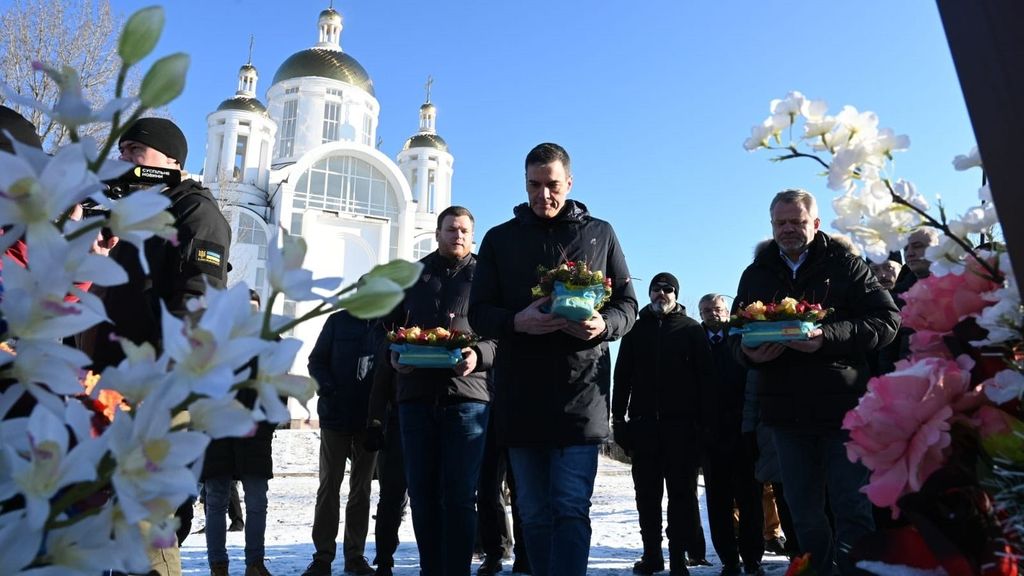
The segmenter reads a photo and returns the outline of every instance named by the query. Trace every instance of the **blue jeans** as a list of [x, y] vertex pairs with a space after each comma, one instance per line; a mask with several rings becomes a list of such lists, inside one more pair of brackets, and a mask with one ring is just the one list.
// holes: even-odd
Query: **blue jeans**
[[475, 506], [477, 485], [483, 456], [489, 411], [488, 404], [469, 402], [447, 405], [411, 402], [398, 405], [406, 476], [422, 576], [470, 576], [477, 519]]
[[509, 448], [509, 456], [519, 493], [518, 497], [528, 555], [534, 576], [586, 576], [592, 532], [589, 513], [597, 469], [599, 445], [580, 445], [561, 448]]
[[[229, 559], [226, 549], [226, 518], [233, 478], [227, 476], [205, 479], [207, 517], [205, 534], [207, 543], [208, 561], [210, 565], [227, 563]], [[257, 563], [264, 560], [264, 538], [266, 526], [268, 479], [256, 476], [246, 475], [241, 477], [245, 504], [245, 565]]]
[[[844, 444], [850, 439], [847, 432], [841, 430], [823, 431], [776, 429], [772, 430], [782, 476], [786, 501], [792, 516], [801, 552], [810, 553], [814, 569], [819, 576], [831, 576], [834, 572], [833, 563], [838, 563], [839, 574], [853, 574], [855, 569], [848, 559], [848, 551], [860, 538], [875, 529], [870, 501], [859, 489], [868, 483], [869, 472], [862, 464], [849, 462]], [[834, 516], [836, 532], [834, 536], [825, 512], [826, 484], [830, 507]]]

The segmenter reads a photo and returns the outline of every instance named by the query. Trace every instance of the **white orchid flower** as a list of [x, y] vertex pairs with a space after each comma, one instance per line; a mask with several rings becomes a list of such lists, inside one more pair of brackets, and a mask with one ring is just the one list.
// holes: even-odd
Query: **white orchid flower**
[[875, 140], [877, 136], [878, 116], [873, 112], [860, 112], [852, 106], [845, 106], [836, 117], [837, 124], [834, 141], [836, 146], [853, 146]]
[[762, 147], [768, 146], [770, 139], [778, 132], [770, 118], [760, 124], [756, 125], [751, 128], [751, 135], [744, 143], [744, 149], [750, 151], [756, 150]]
[[990, 380], [984, 385], [984, 393], [991, 400], [997, 404], [1002, 404], [1020, 398], [1024, 390], [1024, 374], [1013, 369], [1006, 369], [999, 372]]
[[1024, 314], [1022, 310], [1020, 294], [1016, 289], [1005, 288], [995, 292], [994, 304], [984, 309], [976, 320], [979, 327], [987, 330], [986, 338], [970, 343], [976, 346], [985, 346], [994, 345], [1021, 340], [1021, 328], [1024, 324]]
[[53, 340], [20, 340], [18, 344], [18, 353], [5, 375], [16, 383], [10, 389], [29, 393], [42, 405], [56, 415], [63, 415], [65, 410], [60, 395], [75, 395], [83, 392], [80, 380], [81, 370], [91, 362], [90, 358], [80, 351]]
[[[126, 358], [117, 365], [106, 368], [101, 375], [97, 390], [108, 389], [118, 391], [131, 405], [136, 405], [147, 398], [156, 390], [162, 388], [168, 378], [167, 369], [169, 358], [163, 355], [158, 361], [154, 347], [146, 341], [138, 346], [125, 337], [119, 340]], [[187, 389], [172, 388], [179, 391], [181, 397], [168, 400], [173, 406], [187, 398]]]
[[869, 146], [872, 154], [883, 156], [890, 159], [892, 158], [892, 153], [896, 151], [904, 151], [908, 149], [910, 145], [910, 140], [908, 135], [896, 135], [892, 129], [885, 128], [878, 131], [877, 138], [871, 141]]
[[244, 297], [244, 301], [238, 297], [227, 299], [219, 306], [207, 309], [198, 323], [193, 326], [175, 317], [162, 307], [162, 330], [165, 355], [174, 361], [169, 378], [195, 393], [215, 398], [223, 397], [230, 392], [232, 385], [245, 379], [245, 374], [235, 375], [236, 371], [272, 344], [252, 336], [232, 338], [233, 328], [230, 319], [239, 317], [234, 308], [243, 307], [249, 310], [248, 293], [237, 291], [232, 294]]
[[110, 452], [117, 461], [112, 481], [127, 522], [134, 523], [147, 519], [151, 515], [146, 503], [152, 500], [164, 499], [176, 505], [196, 493], [197, 473], [189, 467], [202, 457], [210, 439], [205, 434], [189, 431], [170, 432], [171, 417], [169, 403], [153, 394], [135, 413], [119, 413], [101, 437], [107, 439]]
[[138, 249], [140, 265], [145, 273], [149, 273], [148, 263], [144, 255], [144, 242], [155, 235], [177, 245], [177, 232], [173, 215], [166, 211], [170, 204], [170, 199], [161, 193], [162, 186], [155, 186], [144, 190], [137, 191], [116, 201], [110, 211], [108, 225], [113, 235], [118, 236], [121, 241], [133, 244]]
[[[120, 505], [115, 505], [111, 512], [113, 528], [113, 538], [117, 545], [120, 552], [120, 559], [123, 563], [125, 572], [132, 574], [143, 574], [150, 570], [151, 563], [146, 552], [146, 540], [143, 535], [142, 526], [146, 522], [128, 522]], [[165, 501], [156, 500], [146, 503], [151, 509], [158, 508], [157, 504]]]
[[782, 99], [773, 99], [770, 103], [770, 110], [774, 125], [782, 130], [792, 125], [800, 114], [807, 101], [805, 97], [799, 91], [791, 91]]
[[852, 187], [852, 183], [857, 167], [867, 161], [868, 157], [867, 150], [862, 146], [852, 146], [839, 149], [828, 168], [828, 187], [833, 190], [842, 191], [849, 191]]
[[[964, 265], [963, 261], [966, 255], [966, 250], [947, 236], [941, 236], [938, 244], [927, 248], [925, 258], [931, 262], [930, 269], [931, 273], [937, 276], [943, 276], [950, 273], [961, 274], [964, 272]], [[952, 220], [949, 224], [952, 228], [954, 224]]]
[[973, 146], [967, 155], [956, 155], [952, 162], [955, 170], [960, 171], [964, 171], [974, 167], [983, 167], [981, 156], [977, 146]]
[[81, 332], [106, 319], [101, 305], [97, 306], [94, 300], [88, 298], [82, 302], [69, 302], [64, 299], [72, 288], [70, 277], [63, 269], [35, 267], [31, 270], [23, 269], [7, 256], [3, 256], [3, 275], [5, 296], [0, 304], [0, 309], [11, 333], [23, 339], [54, 339]]
[[73, 483], [90, 481], [96, 478], [96, 467], [103, 452], [103, 443], [96, 439], [79, 439], [79, 443], [69, 452], [68, 432], [62, 419], [43, 406], [37, 406], [28, 419], [26, 430], [29, 448], [28, 452], [20, 452], [10, 445], [3, 446], [6, 468], [11, 472], [0, 477], [0, 500], [4, 500], [15, 494], [21, 495], [25, 501], [27, 527], [34, 529], [43, 528], [51, 512], [50, 501], [61, 489]]
[[139, 100], [135, 98], [120, 98], [112, 100], [96, 111], [83, 96], [81, 82], [77, 71], [67, 66], [58, 69], [39, 62], [32, 62], [33, 70], [45, 72], [57, 85], [61, 94], [52, 108], [46, 104], [20, 95], [5, 83], [0, 87], [8, 99], [15, 103], [42, 111], [56, 121], [70, 128], [97, 122], [110, 122], [115, 113], [123, 112]]
[[800, 114], [806, 118], [806, 123], [819, 123], [823, 121], [827, 118], [827, 103], [822, 100], [811, 100], [805, 98], [800, 109]]
[[86, 154], [82, 142], [63, 147], [52, 158], [40, 150], [13, 141], [17, 156], [0, 151], [0, 226], [11, 226], [5, 233], [0, 248], [5, 249], [24, 234], [30, 247], [52, 240], [60, 234], [53, 223], [76, 204], [100, 189], [101, 185], [96, 175], [88, 170]]
[[255, 405], [257, 418], [262, 417], [273, 423], [285, 422], [290, 418], [290, 413], [279, 397], [294, 397], [304, 405], [315, 393], [317, 383], [310, 377], [287, 374], [302, 344], [301, 340], [287, 338], [273, 344], [269, 350], [260, 355], [258, 362], [258, 370], [256, 378], [248, 384], [255, 388], [259, 396]]
[[227, 396], [219, 398], [202, 398], [197, 400], [189, 405], [190, 428], [205, 433], [214, 439], [230, 437], [245, 437], [250, 436], [255, 432], [257, 424], [252, 412], [233, 397]]
[[95, 576], [111, 569], [118, 570], [124, 569], [121, 551], [111, 536], [113, 527], [111, 511], [109, 507], [97, 514], [86, 517], [68, 526], [52, 530], [47, 533], [43, 552], [40, 559], [47, 567], [32, 570], [25, 575]]
[[284, 293], [290, 300], [301, 301], [315, 300], [321, 298], [313, 290], [315, 289], [333, 291], [341, 284], [341, 278], [325, 278], [313, 280], [311, 271], [301, 268], [307, 249], [305, 241], [302, 237], [290, 235], [283, 231], [281, 238], [281, 248], [278, 247], [278, 240], [276, 234], [269, 243], [267, 266], [267, 278], [274, 291]]
[[902, 179], [898, 179], [893, 185], [893, 192], [902, 199], [923, 211], [926, 211], [930, 208], [926, 198], [918, 192], [916, 187], [912, 182]]
[[26, 522], [26, 511], [22, 509], [0, 515], [0, 574], [17, 574], [35, 559], [43, 540], [43, 532], [41, 528], [31, 529]]

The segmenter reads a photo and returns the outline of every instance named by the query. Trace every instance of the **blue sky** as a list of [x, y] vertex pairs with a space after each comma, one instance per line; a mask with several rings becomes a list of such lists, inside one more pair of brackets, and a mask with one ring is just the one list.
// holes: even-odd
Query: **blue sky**
[[[825, 229], [831, 219], [831, 193], [812, 162], [770, 163], [767, 152], [748, 153], [741, 147], [752, 125], [768, 115], [768, 102], [792, 89], [828, 102], [832, 112], [847, 104], [879, 113], [881, 124], [911, 137], [911, 149], [897, 156], [896, 176], [912, 180], [930, 201], [939, 194], [955, 212], [974, 202], [981, 173], [955, 173], [950, 163], [954, 155], [968, 152], [974, 139], [935, 4], [928, 0], [837, 2], [711, 2], [664, 0], [626, 3], [590, 1], [437, 2], [337, 0], [333, 5], [345, 17], [341, 46], [371, 74], [382, 110], [379, 133], [383, 151], [393, 158], [415, 130], [426, 76], [434, 76], [432, 99], [438, 109], [437, 127], [455, 157], [454, 200], [476, 213], [478, 242], [488, 228], [511, 217], [511, 207], [525, 199], [522, 159], [532, 146], [545, 140], [561, 143], [572, 155], [575, 184], [571, 196], [614, 225], [645, 303], [648, 280], [660, 270], [672, 271], [682, 283], [682, 301], [695, 316], [697, 299], [705, 292], [733, 293], [755, 243], [769, 235], [767, 204], [775, 192], [786, 187], [805, 187], [818, 195]], [[255, 34], [253, 61], [260, 73], [258, 92], [262, 101], [280, 62], [316, 42], [316, 18], [328, 0], [276, 2], [257, 0], [178, 1], [166, 3], [167, 27], [155, 54], [185, 51], [193, 56], [185, 92], [169, 109], [185, 131], [190, 145], [189, 169], [198, 172], [204, 155], [206, 115], [235, 92], [238, 67], [247, 60], [249, 34]], [[132, 0], [111, 0], [115, 10], [127, 14], [149, 3]]]

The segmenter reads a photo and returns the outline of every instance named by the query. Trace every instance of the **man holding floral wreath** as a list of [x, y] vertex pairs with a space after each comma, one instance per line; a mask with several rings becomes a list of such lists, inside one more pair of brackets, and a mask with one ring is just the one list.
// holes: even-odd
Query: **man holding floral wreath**
[[[586, 574], [591, 534], [589, 511], [596, 473], [599, 448], [609, 435], [610, 357], [607, 342], [625, 336], [636, 319], [637, 305], [624, 255], [610, 223], [592, 217], [583, 204], [566, 198], [573, 187], [569, 156], [561, 146], [545, 142], [529, 152], [525, 162], [528, 202], [514, 207], [514, 218], [488, 231], [482, 243], [470, 299], [470, 324], [480, 336], [500, 339], [494, 370], [496, 419], [500, 442], [507, 445], [517, 486], [527, 548], [534, 576], [582, 576]], [[575, 321], [551, 312], [552, 297], [533, 298], [539, 268], [560, 269], [562, 264], [578, 272], [586, 270], [591, 280], [610, 279], [610, 296], [584, 319]]]
[[[849, 461], [844, 444], [849, 438], [840, 425], [846, 412], [856, 406], [871, 374], [866, 355], [892, 341], [900, 324], [897, 306], [864, 262], [821, 231], [815, 197], [804, 190], [786, 190], [776, 195], [769, 206], [774, 240], [760, 250], [741, 277], [733, 310], [756, 301], [771, 302], [789, 297], [821, 305], [832, 311], [803, 339], [746, 346], [739, 335], [729, 336], [738, 360], [758, 371], [762, 422], [773, 429], [786, 494], [801, 548], [810, 553], [815, 572], [822, 576], [833, 574], [836, 560], [840, 574], [853, 574], [855, 569], [847, 559], [848, 550], [864, 535], [874, 529], [871, 504], [860, 490], [868, 481], [868, 469]], [[835, 536], [825, 513], [826, 487], [835, 522]]]

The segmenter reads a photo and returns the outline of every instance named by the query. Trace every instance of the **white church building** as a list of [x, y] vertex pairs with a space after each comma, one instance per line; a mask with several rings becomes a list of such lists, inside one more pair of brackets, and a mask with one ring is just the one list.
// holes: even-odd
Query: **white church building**
[[[426, 103], [419, 108], [419, 130], [406, 141], [395, 162], [375, 147], [381, 107], [375, 96], [372, 78], [356, 59], [342, 50], [343, 17], [332, 8], [320, 12], [317, 24], [318, 41], [311, 47], [294, 53], [279, 66], [267, 91], [265, 104], [257, 98], [257, 71], [250, 61], [240, 68], [237, 92], [207, 116], [207, 135], [203, 182], [220, 201], [233, 230], [229, 284], [244, 280], [266, 300], [269, 291], [266, 279], [267, 241], [279, 227], [304, 238], [308, 247], [305, 265], [317, 277], [343, 277], [346, 286], [374, 266], [398, 258], [417, 260], [435, 249], [436, 215], [451, 204], [453, 159], [444, 140], [435, 132], [436, 111], [427, 92]], [[307, 375], [306, 362], [326, 317], [321, 317], [298, 326], [291, 335], [304, 342], [291, 372]], [[296, 318], [311, 310], [314, 304], [280, 300], [275, 306], [275, 312]], [[293, 420], [306, 417], [304, 409], [291, 405]]]

